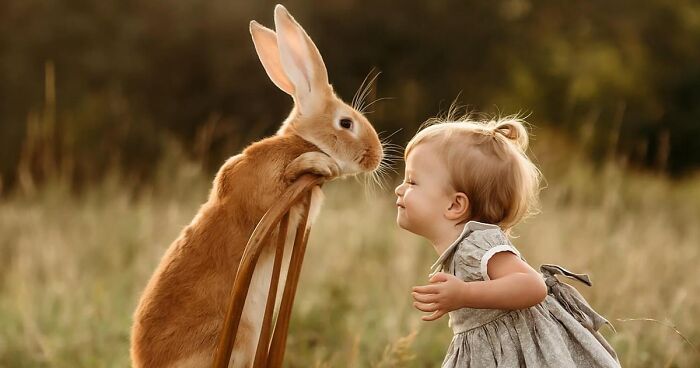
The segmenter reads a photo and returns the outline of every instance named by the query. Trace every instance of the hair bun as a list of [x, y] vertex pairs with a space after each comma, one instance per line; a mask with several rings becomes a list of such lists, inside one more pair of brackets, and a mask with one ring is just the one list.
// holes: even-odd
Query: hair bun
[[518, 145], [518, 147], [524, 151], [527, 149], [529, 141], [527, 131], [523, 124], [522, 120], [509, 118], [496, 122], [493, 128], [494, 134], [499, 134]]

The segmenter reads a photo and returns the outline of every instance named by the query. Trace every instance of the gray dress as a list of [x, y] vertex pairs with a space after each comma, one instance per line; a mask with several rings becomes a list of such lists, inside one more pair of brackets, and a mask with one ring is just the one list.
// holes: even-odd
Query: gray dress
[[[454, 335], [441, 367], [558, 367], [620, 367], [616, 353], [598, 331], [603, 324], [611, 324], [592, 309], [575, 288], [558, 280], [555, 275], [561, 275], [591, 285], [587, 275], [575, 274], [555, 265], [542, 265], [541, 271], [548, 288], [548, 294], [542, 302], [530, 308], [511, 311], [507, 310], [462, 308], [449, 313], [449, 323]], [[511, 252], [524, 259], [497, 225], [469, 221], [461, 234], [453, 244], [449, 246], [432, 267], [433, 274], [439, 271], [452, 274], [466, 282], [489, 280], [486, 268], [488, 260], [496, 253], [506, 251]]]

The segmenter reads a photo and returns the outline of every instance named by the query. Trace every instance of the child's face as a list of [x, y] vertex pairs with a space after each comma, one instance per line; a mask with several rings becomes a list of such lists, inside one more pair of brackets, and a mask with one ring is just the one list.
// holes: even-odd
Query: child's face
[[396, 188], [398, 214], [397, 215], [397, 224], [402, 228], [427, 238], [432, 238], [442, 221], [447, 221], [443, 212], [450, 207], [450, 198], [448, 194], [449, 182], [448, 172], [442, 159], [436, 154], [433, 143], [428, 142], [419, 144], [413, 148], [406, 160], [406, 169], [404, 182]]

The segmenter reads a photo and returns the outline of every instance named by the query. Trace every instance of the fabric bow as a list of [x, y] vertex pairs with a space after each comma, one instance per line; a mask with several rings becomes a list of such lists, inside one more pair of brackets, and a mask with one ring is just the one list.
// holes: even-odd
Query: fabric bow
[[597, 331], [605, 324], [609, 325], [615, 333], [616, 331], [613, 325], [606, 319], [599, 314], [589, 305], [581, 294], [572, 286], [559, 281], [555, 275], [562, 275], [568, 278], [582, 282], [588, 286], [593, 286], [587, 274], [577, 274], [567, 270], [560, 266], [551, 264], [545, 264], [540, 267], [540, 270], [543, 275], [550, 294], [554, 296], [569, 313], [585, 327], [591, 331]]

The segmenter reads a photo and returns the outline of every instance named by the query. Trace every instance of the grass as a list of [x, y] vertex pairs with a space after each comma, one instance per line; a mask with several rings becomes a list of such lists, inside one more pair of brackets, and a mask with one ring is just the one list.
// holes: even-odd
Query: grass
[[[64, 182], [55, 181], [41, 187], [34, 195], [11, 194], [0, 203], [0, 367], [127, 367], [130, 318], [140, 292], [163, 253], [207, 197], [212, 177], [177, 157], [160, 165], [154, 186], [134, 194], [127, 181], [111, 174], [104, 182], [75, 196]], [[543, 263], [557, 263], [575, 272], [589, 272], [594, 287], [576, 286], [595, 308], [615, 325], [617, 334], [606, 328], [602, 331], [616, 349], [624, 367], [687, 367], [700, 365], [698, 316], [700, 311], [700, 177], [675, 182], [658, 176], [635, 173], [612, 164], [596, 169], [575, 157], [559, 157], [542, 148], [537, 153], [549, 186], [542, 191], [542, 213], [517, 226], [515, 244], [534, 268]], [[397, 228], [391, 190], [366, 195], [354, 180], [326, 184], [326, 203], [311, 235], [295, 305], [286, 358], [288, 367], [438, 367], [451, 336], [446, 317], [434, 323], [420, 322], [420, 313], [411, 307], [410, 286], [426, 283], [428, 270], [437, 255], [425, 241]]]

